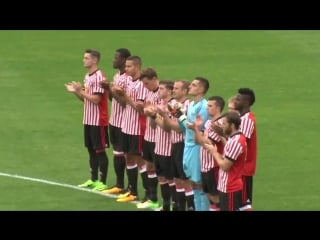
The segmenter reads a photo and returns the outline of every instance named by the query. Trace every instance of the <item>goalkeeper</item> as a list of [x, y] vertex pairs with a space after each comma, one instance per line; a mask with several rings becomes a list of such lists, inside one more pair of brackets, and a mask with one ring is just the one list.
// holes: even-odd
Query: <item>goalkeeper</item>
[[[189, 95], [193, 96], [193, 100], [189, 106], [186, 115], [183, 112], [179, 104], [167, 105], [172, 115], [178, 118], [179, 126], [185, 134], [185, 144], [183, 156], [183, 168], [185, 173], [188, 180], [192, 182], [194, 190], [194, 202], [196, 211], [209, 211], [209, 202], [207, 197], [203, 191], [201, 185], [202, 181], [201, 177], [200, 160], [200, 145], [196, 144], [195, 141], [194, 131], [188, 128], [188, 123], [192, 123], [195, 119], [197, 115], [200, 115], [204, 123], [210, 118], [207, 111], [207, 100], [205, 99], [205, 95], [209, 88], [209, 81], [202, 77], [196, 77], [192, 82], [189, 87]], [[202, 129], [205, 126], [201, 126]]]

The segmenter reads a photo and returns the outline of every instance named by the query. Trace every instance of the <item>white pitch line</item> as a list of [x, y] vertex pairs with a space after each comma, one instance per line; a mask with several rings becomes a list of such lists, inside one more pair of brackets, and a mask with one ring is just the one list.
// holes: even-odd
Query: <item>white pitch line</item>
[[[62, 187], [71, 188], [77, 190], [84, 191], [96, 194], [110, 198], [117, 198], [117, 196], [115, 195], [102, 193], [98, 191], [94, 191], [91, 189], [85, 188], [81, 188], [77, 186], [50, 181], [42, 179], [34, 178], [23, 176], [17, 174], [13, 174], [5, 173], [0, 172], [0, 176], [2, 176], [16, 178], [31, 181], [38, 182], [46, 184], [58, 186]], [[136, 204], [139, 202], [135, 201], [129, 202], [131, 203]]]

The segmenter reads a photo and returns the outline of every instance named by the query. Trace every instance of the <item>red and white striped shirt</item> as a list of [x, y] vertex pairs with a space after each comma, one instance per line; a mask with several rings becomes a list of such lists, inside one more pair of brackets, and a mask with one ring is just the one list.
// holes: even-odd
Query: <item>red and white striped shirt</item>
[[[163, 156], [171, 156], [171, 150], [172, 146], [171, 137], [171, 131], [166, 131], [162, 129], [158, 124], [156, 127], [156, 131], [155, 150], [155, 154]], [[168, 105], [164, 103], [164, 100], [161, 100], [161, 105]]]
[[[207, 172], [211, 169], [215, 167], [218, 167], [218, 164], [211, 153], [205, 148], [202, 145], [200, 149], [201, 172]], [[211, 119], [208, 119], [204, 126], [204, 134], [207, 134], [208, 138], [217, 145], [217, 150], [222, 156], [224, 147], [221, 141], [220, 137], [211, 127]], [[216, 122], [221, 126], [222, 124], [222, 118], [220, 118], [215, 121]]]
[[84, 99], [84, 107], [83, 124], [95, 126], [108, 126], [108, 102], [107, 93], [104, 89], [100, 87], [99, 82], [106, 79], [105, 74], [99, 69], [91, 74], [87, 73], [85, 76], [84, 81], [85, 92], [89, 93], [91, 95], [97, 94], [97, 93], [102, 95], [101, 101], [97, 105], [85, 98]]
[[247, 150], [247, 146], [245, 136], [239, 132], [229, 137], [225, 146], [224, 151], [223, 158], [224, 156], [224, 161], [233, 161], [233, 164], [228, 171], [224, 171], [220, 167], [219, 172], [218, 184], [217, 189], [222, 192], [229, 193], [239, 191], [243, 189], [242, 173], [246, 159]]
[[254, 114], [252, 112], [248, 112], [241, 116], [241, 122], [239, 130], [240, 131], [245, 135], [247, 142], [247, 159], [245, 163], [245, 166], [243, 170], [243, 175], [248, 176], [253, 176], [255, 173], [256, 168], [257, 150], [256, 126], [256, 122]]
[[[111, 125], [116, 127], [121, 128], [123, 112], [125, 108], [126, 107], [121, 106], [121, 104], [114, 98], [112, 98], [111, 109], [111, 114], [109, 122]], [[120, 74], [120, 72], [118, 72], [114, 75], [113, 80], [113, 82], [115, 86], [118, 86], [124, 89], [126, 88], [127, 84], [127, 82], [132, 80], [132, 77], [126, 74], [127, 73]]]
[[[130, 135], [144, 135], [145, 131], [146, 121], [146, 117], [142, 114], [141, 114], [133, 108], [130, 104], [126, 104], [125, 111], [124, 109], [121, 129], [122, 127], [122, 132], [127, 134]], [[143, 102], [145, 101], [146, 95], [148, 90], [144, 87], [143, 83], [140, 79], [136, 79], [138, 80], [131, 81], [127, 87], [126, 91], [134, 102], [142, 101]]]
[[[150, 124], [150, 118], [147, 118], [146, 129], [144, 139], [145, 140], [149, 142], [155, 142], [156, 140], [156, 128], [152, 128]], [[151, 102], [152, 104], [157, 106], [158, 105], [161, 103], [161, 100], [159, 96], [159, 88], [155, 91], [148, 91], [147, 95], [146, 96], [146, 102]]]
[[[172, 143], [176, 143], [183, 142], [184, 140], [184, 133], [182, 132], [178, 132], [174, 130], [171, 130], [171, 141]], [[186, 113], [186, 112], [191, 101], [190, 99], [187, 99], [183, 102], [181, 102], [183, 111]], [[176, 121], [177, 123], [178, 121], [178, 119], [174, 117], [170, 116], [170, 118]], [[174, 99], [173, 101], [175, 101]]]

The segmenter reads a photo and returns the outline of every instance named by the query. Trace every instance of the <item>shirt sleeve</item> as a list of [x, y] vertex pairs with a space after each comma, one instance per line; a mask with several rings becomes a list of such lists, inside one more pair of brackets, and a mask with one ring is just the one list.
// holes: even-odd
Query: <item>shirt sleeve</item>
[[138, 90], [137, 97], [137, 101], [140, 101], [138, 100], [145, 102], [147, 94], [147, 89], [144, 87], [142, 81], [141, 84]]
[[103, 93], [105, 92], [104, 88], [100, 87], [99, 82], [104, 81], [102, 80], [106, 80], [106, 78], [103, 73], [99, 74], [96, 74], [96, 78], [94, 82], [93, 80], [92, 92], [95, 93]]
[[243, 121], [241, 125], [241, 129], [240, 129], [241, 131], [247, 139], [250, 139], [254, 129], [254, 123], [252, 119], [248, 118], [245, 118], [240, 121]]
[[243, 151], [242, 145], [237, 141], [230, 141], [232, 142], [228, 142], [225, 147], [225, 152], [224, 156], [229, 159], [233, 161], [236, 161], [237, 159]]

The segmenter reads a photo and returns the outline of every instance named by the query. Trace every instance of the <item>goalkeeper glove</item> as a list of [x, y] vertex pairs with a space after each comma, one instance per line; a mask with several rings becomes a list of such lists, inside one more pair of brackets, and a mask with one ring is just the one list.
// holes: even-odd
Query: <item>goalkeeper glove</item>
[[172, 116], [176, 117], [180, 121], [184, 121], [182, 120], [186, 119], [186, 116], [182, 110], [182, 105], [178, 102], [174, 102], [176, 103], [170, 103], [168, 104], [168, 108]]

